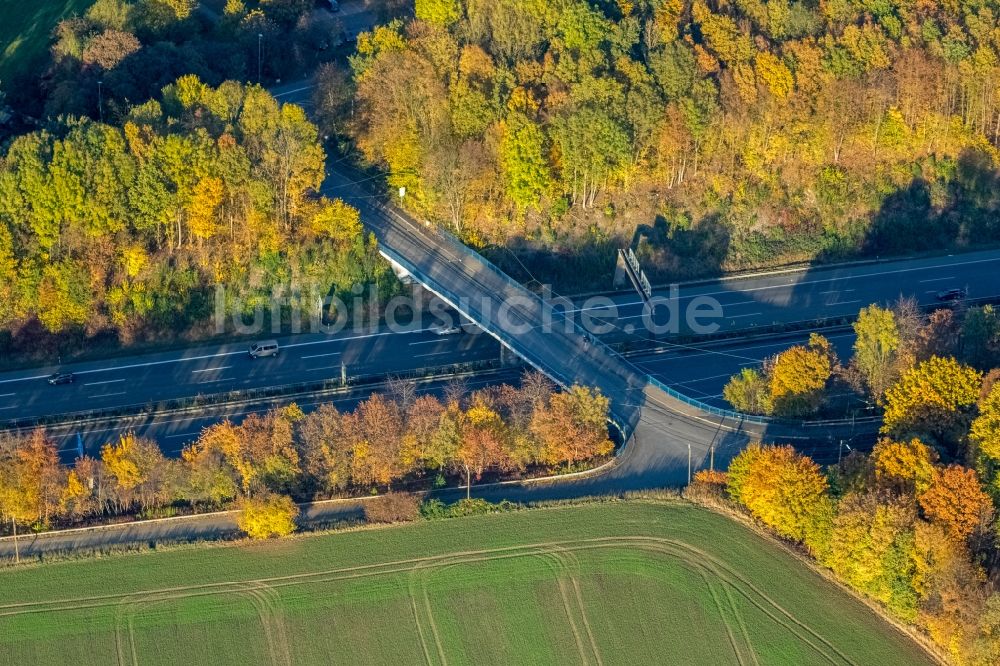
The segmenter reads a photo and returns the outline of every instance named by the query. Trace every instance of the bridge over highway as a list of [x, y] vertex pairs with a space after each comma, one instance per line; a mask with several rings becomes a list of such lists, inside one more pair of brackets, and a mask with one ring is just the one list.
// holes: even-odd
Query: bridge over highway
[[723, 463], [751, 441], [788, 442], [809, 450], [821, 444], [834, 445], [839, 439], [857, 436], [857, 422], [797, 423], [748, 416], [708, 406], [687, 397], [645, 374], [538, 295], [534, 294], [446, 232], [416, 220], [406, 212], [376, 198], [341, 172], [332, 172], [323, 188], [358, 208], [364, 223], [377, 237], [383, 255], [448, 304], [489, 333], [520, 358], [565, 388], [577, 384], [598, 388], [611, 401], [611, 418], [629, 441], [627, 456], [610, 475], [656, 475], [661, 485], [687, 482], [690, 468], [699, 468], [710, 455]]

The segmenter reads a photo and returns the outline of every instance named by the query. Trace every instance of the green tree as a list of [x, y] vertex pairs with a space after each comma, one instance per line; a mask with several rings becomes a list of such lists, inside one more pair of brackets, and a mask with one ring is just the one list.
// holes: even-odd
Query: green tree
[[93, 299], [88, 272], [80, 262], [64, 260], [49, 264], [43, 268], [42, 278], [37, 291], [36, 310], [39, 320], [49, 331], [60, 332], [71, 326], [84, 324], [91, 314]]
[[730, 405], [738, 411], [750, 414], [769, 414], [772, 410], [769, 382], [758, 370], [751, 368], [743, 368], [738, 375], [734, 375], [723, 389], [723, 396]]
[[912, 500], [904, 497], [886, 497], [873, 492], [857, 495], [849, 495], [839, 503], [833, 523], [829, 551], [823, 561], [839, 578], [858, 591], [885, 604], [894, 615], [908, 621], [916, 620], [918, 597], [914, 588], [915, 564], [915, 542], [914, 525], [916, 518]]
[[962, 356], [974, 367], [985, 369], [992, 367], [1000, 356], [1000, 316], [992, 305], [987, 305], [970, 309], [963, 322], [961, 332], [961, 340]]
[[554, 136], [562, 154], [563, 162], [563, 179], [571, 189], [573, 203], [580, 202], [584, 208], [592, 206], [599, 190], [615, 172], [621, 169], [628, 163], [631, 151], [629, 137], [621, 124], [606, 111], [588, 106], [574, 112], [557, 122], [554, 128]]
[[855, 336], [853, 363], [861, 373], [871, 394], [877, 401], [881, 400], [887, 388], [894, 383], [899, 373], [898, 354], [901, 343], [900, 333], [893, 312], [874, 304], [861, 310], [854, 326]]
[[455, 23], [462, 16], [462, 6], [459, 0], [416, 0], [415, 7], [415, 14], [417, 18], [443, 27], [449, 26]]
[[542, 196], [550, 190], [552, 184], [549, 166], [544, 156], [545, 139], [542, 131], [538, 124], [522, 114], [513, 113], [502, 126], [502, 135], [500, 143], [500, 160], [505, 179], [507, 194], [521, 210], [538, 206]]

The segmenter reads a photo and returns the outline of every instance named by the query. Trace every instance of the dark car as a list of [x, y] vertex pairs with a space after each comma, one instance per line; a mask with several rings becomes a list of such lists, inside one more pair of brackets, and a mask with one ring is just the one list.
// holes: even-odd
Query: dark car
[[50, 376], [49, 376], [47, 380], [50, 385], [56, 385], [69, 384], [74, 382], [75, 378], [72, 373], [56, 373]]
[[936, 294], [937, 299], [943, 302], [960, 300], [966, 296], [966, 291], [963, 289], [955, 288], [941, 291]]

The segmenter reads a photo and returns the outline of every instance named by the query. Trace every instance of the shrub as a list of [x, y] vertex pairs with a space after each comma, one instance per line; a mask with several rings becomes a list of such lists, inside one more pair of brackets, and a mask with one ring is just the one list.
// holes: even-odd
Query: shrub
[[726, 473], [715, 470], [700, 470], [694, 474], [693, 482], [684, 489], [684, 497], [693, 501], [713, 505], [727, 505], [726, 485], [729, 478]]
[[475, 498], [471, 499], [463, 499], [448, 506], [438, 499], [427, 500], [420, 506], [420, 514], [426, 519], [430, 520], [461, 517], [497, 513], [511, 512], [521, 509], [521, 505], [505, 500], [498, 503], [491, 503], [484, 499]]
[[503, 513], [516, 511], [523, 507], [519, 504], [506, 500], [496, 503], [492, 503], [482, 499], [463, 499], [449, 507], [449, 511], [450, 517], [458, 517], [497, 513]]
[[403, 493], [389, 493], [382, 496], [366, 502], [364, 506], [365, 521], [373, 523], [388, 523], [411, 522], [421, 517], [421, 504], [417, 495]]
[[252, 539], [263, 539], [288, 535], [295, 531], [296, 527], [295, 521], [299, 512], [298, 506], [287, 496], [271, 494], [265, 494], [250, 498], [245, 498], [239, 503], [240, 514], [238, 521], [238, 527]]

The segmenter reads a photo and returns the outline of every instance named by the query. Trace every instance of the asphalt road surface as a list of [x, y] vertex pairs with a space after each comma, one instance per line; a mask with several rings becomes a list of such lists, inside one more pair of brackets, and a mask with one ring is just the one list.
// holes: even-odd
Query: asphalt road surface
[[[65, 461], [70, 462], [82, 451], [96, 457], [103, 445], [130, 431], [157, 441], [168, 456], [177, 456], [184, 447], [197, 439], [203, 429], [224, 419], [238, 423], [249, 414], [261, 414], [274, 407], [294, 402], [307, 412], [322, 404], [331, 403], [342, 411], [350, 409], [380, 387], [365, 387], [329, 394], [317, 392], [301, 396], [263, 399], [237, 405], [208, 406], [182, 413], [171, 412], [94, 420], [90, 422], [48, 426], [47, 431], [56, 440]], [[738, 341], [701, 347], [687, 347], [632, 356], [630, 361], [642, 370], [708, 404], [725, 408], [722, 389], [731, 376], [744, 367], [756, 367], [765, 359], [795, 344], [803, 344], [808, 338], [807, 332], [774, 339]], [[524, 368], [508, 368], [461, 378], [462, 385], [469, 391], [500, 382], [516, 383]], [[497, 343], [489, 336], [460, 336], [436, 337], [446, 347], [470, 347], [470, 353], [481, 350], [484, 358], [496, 354]], [[854, 338], [851, 332], [837, 332], [828, 336], [841, 358], [849, 358]], [[450, 380], [419, 382], [417, 391], [441, 394]], [[269, 363], [279, 359], [262, 359], [260, 363]]]
[[[296, 384], [340, 378], [342, 363], [349, 377], [388, 374], [499, 358], [499, 346], [490, 336], [474, 333], [440, 337], [429, 330], [436, 322], [429, 317], [397, 334], [385, 329], [278, 336], [283, 348], [278, 358], [250, 360], [245, 343], [202, 347], [186, 350], [34, 369], [0, 374], [0, 421], [114, 408], [230, 391]], [[922, 305], [933, 305], [940, 289], [968, 286], [972, 298], [1000, 297], [1000, 283], [995, 276], [1000, 266], [1000, 252], [985, 252], [828, 269], [805, 270], [745, 279], [720, 281], [680, 289], [675, 310], [684, 312], [698, 296], [718, 299], [724, 315], [717, 322], [724, 331], [751, 330], [767, 325], [855, 315], [860, 308], [871, 303], [889, 304], [901, 296], [914, 296]], [[607, 306], [592, 302], [562, 308], [580, 324], [585, 315], [612, 328], [604, 337], [615, 340], [656, 338], [669, 342], [670, 334], [654, 335], [644, 327], [644, 307], [637, 294], [621, 293], [610, 296], [617, 316], [600, 316]], [[692, 397], [710, 397], [717, 405], [720, 386], [708, 377], [728, 373], [734, 366], [702, 368], [700, 360], [695, 368], [708, 383], [677, 386], [680, 391], [690, 389]], [[49, 386], [44, 379], [57, 370], [73, 372], [78, 378], [73, 385]], [[671, 384], [697, 379], [684, 374], [662, 373]], [[668, 306], [660, 305], [652, 316], [661, 324], [669, 318]], [[698, 359], [722, 362], [708, 351]]]

